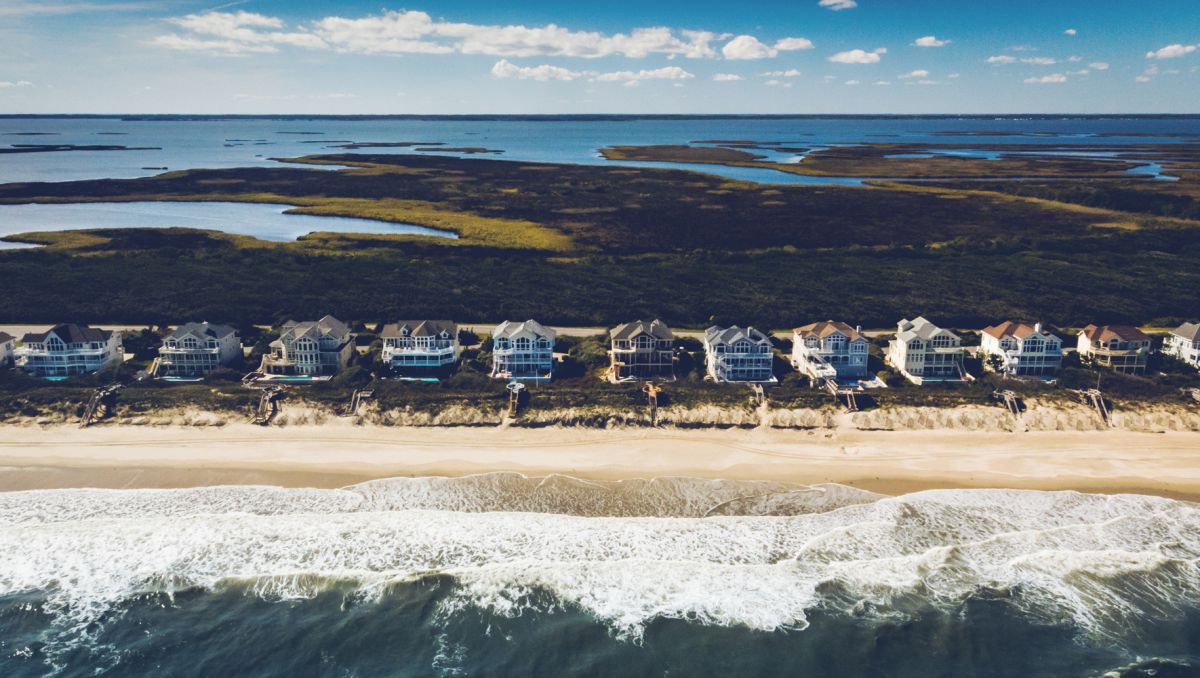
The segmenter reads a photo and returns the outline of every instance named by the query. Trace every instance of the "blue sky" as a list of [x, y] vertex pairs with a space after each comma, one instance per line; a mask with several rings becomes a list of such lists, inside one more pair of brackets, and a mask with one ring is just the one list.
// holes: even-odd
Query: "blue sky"
[[1017, 0], [776, 0], [741, 2], [494, 2], [459, 0], [393, 5], [379, 2], [128, 0], [0, 0], [0, 112], [395, 113], [779, 113], [1200, 112], [1200, 7], [1195, 0], [1060, 0], [1056, 2]]

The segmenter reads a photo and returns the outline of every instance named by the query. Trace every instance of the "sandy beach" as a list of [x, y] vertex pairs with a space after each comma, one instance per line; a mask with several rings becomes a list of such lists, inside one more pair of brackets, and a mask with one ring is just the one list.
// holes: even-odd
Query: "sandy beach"
[[264, 428], [235, 423], [219, 428], [151, 427], [0, 427], [0, 490], [76, 487], [185, 487], [224, 484], [269, 484], [287, 486], [337, 487], [368, 479], [395, 476], [457, 476], [496, 471], [513, 471], [532, 476], [559, 474], [601, 480], [679, 476], [806, 483], [835, 482], [893, 494], [931, 488], [989, 487], [1143, 493], [1200, 500], [1200, 433], [1142, 433], [1121, 431], [1004, 433], [940, 431], [648, 430], [446, 428], [390, 428], [334, 422], [323, 425]]

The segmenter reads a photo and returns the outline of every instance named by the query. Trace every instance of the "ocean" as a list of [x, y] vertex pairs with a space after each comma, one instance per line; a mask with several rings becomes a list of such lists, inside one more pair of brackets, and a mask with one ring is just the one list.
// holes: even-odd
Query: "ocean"
[[58, 675], [271, 676], [1022, 676], [1196, 676], [1200, 669], [1200, 505], [1148, 496], [999, 490], [940, 490], [890, 497], [842, 486], [673, 478], [613, 483], [495, 473], [461, 478], [394, 478], [334, 490], [233, 487], [163, 490], [50, 490], [0, 495], [0, 676]]

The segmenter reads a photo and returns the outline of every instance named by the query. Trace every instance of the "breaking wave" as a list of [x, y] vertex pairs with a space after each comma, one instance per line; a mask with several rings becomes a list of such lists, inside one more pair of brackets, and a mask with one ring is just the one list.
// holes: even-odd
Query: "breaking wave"
[[334, 586], [350, 586], [363, 600], [377, 600], [396, 587], [436, 578], [453, 582], [437, 613], [448, 617], [469, 609], [510, 617], [556, 605], [583, 611], [623, 638], [638, 639], [650, 621], [662, 618], [764, 631], [805, 629], [813, 612], [877, 619], [903, 618], [919, 608], [956, 609], [975, 599], [1000, 600], [1039, 624], [1068, 628], [1086, 643], [1112, 642], [1146, 632], [1133, 619], [1171, 620], [1195, 613], [1200, 594], [1200, 509], [1194, 504], [1157, 497], [1004, 490], [939, 490], [889, 497], [837, 485], [812, 486], [673, 478], [603, 484], [564, 477], [528, 478], [513, 473], [456, 478], [384, 479], [336, 490], [230, 487], [179, 490], [57, 490], [0, 493], [0, 596], [37, 592], [64, 635], [82, 635], [132, 597], [243, 586], [263, 600], [307, 600]]

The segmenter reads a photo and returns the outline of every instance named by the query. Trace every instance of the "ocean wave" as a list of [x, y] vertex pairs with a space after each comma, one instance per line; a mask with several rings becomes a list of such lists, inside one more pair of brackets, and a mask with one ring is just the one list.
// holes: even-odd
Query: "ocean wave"
[[615, 481], [591, 481], [563, 475], [536, 477], [500, 472], [457, 477], [390, 478], [370, 481], [336, 490], [258, 486], [228, 486], [159, 490], [66, 489], [0, 493], [0, 525], [61, 522], [101, 518], [160, 517], [236, 513], [271, 515], [416, 510], [436, 510], [466, 512], [533, 512], [598, 517], [699, 517], [712, 513], [724, 515], [793, 515], [876, 501], [885, 495], [840, 485], [805, 485], [765, 481], [740, 481], [677, 477]]
[[[544, 606], [546, 598], [585, 611], [624, 637], [637, 638], [651, 620], [667, 618], [762, 630], [803, 629], [813, 609], [863, 617], [896, 618], [921, 605], [951, 610], [979, 597], [1005, 600], [1038, 623], [1071, 626], [1094, 643], [1140, 633], [1138, 619], [1172, 619], [1195, 610], [1200, 596], [1200, 510], [1193, 504], [1154, 497], [1001, 490], [945, 490], [871, 499], [851, 488], [807, 488], [668, 479], [635, 485], [655, 497], [651, 502], [581, 500], [614, 490], [582, 481], [514, 478], [511, 482], [565, 500], [514, 502], [508, 478], [488, 478], [489, 492], [469, 491], [446, 479], [385, 481], [333, 491], [231, 488], [185, 491], [60, 491], [20, 494], [27, 507], [4, 497], [0, 535], [0, 595], [40, 592], [64, 629], [84, 629], [133, 596], [245, 584], [253, 594], [272, 601], [312, 597], [334, 585], [350, 585], [364, 598], [428, 577], [448, 577], [454, 584], [440, 611], [449, 616], [471, 606], [501, 615], [516, 615]], [[470, 506], [482, 495], [489, 506], [589, 506], [615, 512], [653, 507], [691, 516], [639, 517], [406, 508], [415, 505]], [[738, 503], [787, 515], [703, 515]], [[638, 494], [624, 484], [614, 494]]]

